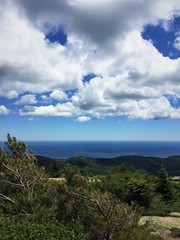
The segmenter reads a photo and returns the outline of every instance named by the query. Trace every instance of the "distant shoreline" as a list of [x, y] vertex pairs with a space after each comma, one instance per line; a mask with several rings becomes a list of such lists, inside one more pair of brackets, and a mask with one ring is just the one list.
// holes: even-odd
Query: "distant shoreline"
[[74, 158], [82, 158], [82, 157], [86, 158], [99, 159], [105, 159], [109, 160], [119, 158], [133, 157], [148, 158], [162, 159], [162, 160], [164, 159], [177, 158], [175, 157], [180, 158], [180, 155], [172, 155], [165, 157], [151, 156], [135, 155], [123, 155], [112, 157], [93, 157], [81, 155], [77, 155], [66, 158], [60, 157], [44, 156], [36, 154], [34, 155], [37, 157], [41, 157], [49, 159], [60, 160], [66, 160], [64, 161]]

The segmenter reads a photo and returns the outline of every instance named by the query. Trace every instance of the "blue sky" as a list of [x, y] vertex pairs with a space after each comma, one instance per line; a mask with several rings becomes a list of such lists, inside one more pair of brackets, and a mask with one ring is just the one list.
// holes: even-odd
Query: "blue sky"
[[0, 19], [0, 124], [0, 140], [5, 140], [8, 132], [22, 140], [180, 140], [180, 4], [178, 0], [152, 1], [98, 0], [100, 1], [66, 0], [62, 2], [46, 0], [32, 1], [25, 0], [9, 1], [3, 0], [0, 9], [1, 14]]

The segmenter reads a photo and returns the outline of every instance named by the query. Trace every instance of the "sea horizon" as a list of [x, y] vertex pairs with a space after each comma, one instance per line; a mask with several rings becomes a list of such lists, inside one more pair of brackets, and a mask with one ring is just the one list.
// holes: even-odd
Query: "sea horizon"
[[[180, 144], [180, 140], [24, 140], [22, 141], [26, 143], [31, 142], [179, 142]], [[0, 141], [0, 143], [3, 142], [3, 141]], [[4, 141], [5, 143], [6, 141], [6, 140]]]
[[[45, 140], [41, 141], [39, 140], [33, 141], [25, 141], [29, 149], [32, 150], [35, 155], [39, 155], [52, 158], [58, 158], [67, 159], [71, 157], [82, 156], [88, 157], [103, 158], [110, 158], [122, 156], [133, 155], [138, 155], [148, 157], [160, 157], [164, 158], [175, 155], [180, 155], [180, 141], [158, 141], [160, 140], [152, 141], [140, 141], [136, 141], [124, 140], [126, 141], [118, 140], [85, 140], [87, 141], [79, 140], [49, 140], [51, 141]], [[1, 141], [0, 144], [6, 149], [5, 143]]]

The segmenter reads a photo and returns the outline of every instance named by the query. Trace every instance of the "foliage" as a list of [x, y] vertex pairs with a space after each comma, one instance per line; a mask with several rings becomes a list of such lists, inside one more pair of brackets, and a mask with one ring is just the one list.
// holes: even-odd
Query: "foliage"
[[[111, 164], [110, 161], [103, 166], [105, 160], [80, 157], [71, 159], [71, 164], [67, 164], [69, 161], [54, 161], [52, 165], [46, 170], [42, 167], [44, 158], [42, 156], [38, 167], [38, 162], [36, 158], [28, 149], [25, 143], [17, 140], [8, 134], [6, 144], [8, 148], [7, 153], [0, 147], [0, 239], [6, 240], [15, 239], [44, 239], [53, 240], [58, 239], [65, 240], [72, 239], [83, 240], [87, 239], [110, 240], [123, 240], [127, 239], [131, 240], [157, 240], [161, 238], [150, 234], [150, 230], [143, 227], [136, 227], [141, 214], [156, 215], [164, 216], [171, 212], [180, 211], [180, 184], [171, 181], [166, 170], [162, 167], [158, 176], [152, 176], [146, 173], [138, 172], [130, 165], [124, 164], [117, 166], [105, 175], [101, 176], [94, 176], [91, 172], [100, 172], [104, 166], [104, 173], [115, 163], [120, 160], [115, 158]], [[64, 181], [50, 181], [46, 174], [55, 177], [64, 177]], [[179, 234], [177, 230], [173, 230], [175, 235]], [[155, 163], [157, 159], [150, 159]], [[45, 159], [47, 163], [49, 159]], [[127, 157], [127, 160], [132, 158]]]
[[114, 169], [104, 178], [100, 184], [100, 186], [103, 190], [107, 190], [123, 201], [128, 202], [126, 203], [136, 202], [137, 204], [146, 208], [149, 208], [154, 198], [155, 194], [155, 187], [154, 178], [149, 175], [145, 174], [137, 173], [132, 167], [123, 165], [122, 166]]
[[10, 151], [8, 152], [0, 151], [0, 167], [1, 172], [0, 179], [0, 204], [5, 214], [13, 214], [17, 215], [22, 214], [38, 212], [41, 206], [52, 207], [53, 203], [50, 197], [50, 195], [54, 196], [55, 192], [53, 187], [45, 177], [44, 171], [37, 166], [35, 156], [31, 153], [29, 153], [26, 144], [20, 141], [17, 141], [15, 137], [11, 137], [8, 133], [7, 140], [8, 140], [6, 144]]
[[156, 202], [154, 202], [151, 206], [151, 208], [145, 210], [144, 215], [153, 216], [167, 216], [170, 214], [168, 213], [175, 212], [180, 212], [180, 200], [178, 200], [174, 202], [168, 202], [168, 203], [161, 200], [160, 200]]
[[146, 173], [157, 175], [158, 172], [162, 164], [164, 165], [170, 176], [179, 176], [180, 174], [180, 156], [174, 156], [166, 158], [151, 157], [135, 156], [124, 156], [113, 158], [99, 158], [81, 157], [83, 156], [77, 157], [73, 157], [66, 160], [58, 159], [58, 160], [51, 159], [46, 157], [42, 157], [38, 156], [39, 161], [40, 165], [41, 165], [43, 161], [43, 165], [47, 168], [49, 168], [51, 164], [55, 161], [57, 161], [59, 169], [56, 173], [59, 171], [61, 172], [62, 166], [63, 164], [67, 164], [81, 168], [81, 169], [88, 168], [89, 173], [93, 175], [104, 175], [108, 173], [112, 168], [117, 168], [123, 164], [128, 164], [129, 166], [133, 166], [133, 168], [140, 172], [148, 172]]
[[64, 225], [54, 220], [52, 222], [52, 220], [47, 223], [34, 223], [24, 218], [16, 220], [17, 219], [0, 218], [0, 239], [7, 240], [20, 240], [24, 239], [33, 240], [58, 240], [56, 239], [63, 240], [83, 240], [87, 239], [84, 232], [83, 231], [82, 227], [78, 224], [71, 226]]
[[53, 160], [51, 164], [47, 170], [47, 172], [49, 176], [54, 178], [62, 176], [62, 169], [63, 169], [65, 165], [64, 161], [54, 160]]
[[137, 202], [140, 206], [142, 206], [146, 208], [150, 208], [152, 202], [155, 196], [155, 185], [151, 182], [149, 182], [149, 179], [145, 177], [140, 177], [142, 178], [133, 178], [127, 185], [127, 189], [128, 189], [125, 201], [129, 203], [133, 201]]
[[178, 228], [174, 228], [172, 229], [171, 230], [171, 236], [175, 238], [180, 238], [180, 229]]
[[66, 183], [61, 183], [58, 187], [58, 191], [59, 195], [58, 200], [57, 216], [59, 221], [68, 222], [80, 222], [84, 227], [91, 239], [104, 239], [102, 240], [116, 239], [116, 235], [118, 235], [120, 231], [131, 229], [132, 227], [136, 226], [139, 219], [139, 215], [136, 206], [129, 206], [107, 192], [102, 192], [94, 189], [92, 185], [87, 181], [85, 177], [75, 170], [70, 167], [69, 171], [67, 171], [66, 179]]
[[148, 229], [144, 227], [137, 227], [127, 232], [122, 232], [119, 236], [119, 240], [145, 240], [143, 239], [150, 240], [162, 240], [162, 238], [156, 235], [151, 234], [151, 231]]
[[169, 178], [168, 173], [164, 167], [162, 166], [164, 165], [162, 165], [159, 172], [158, 179], [157, 188], [157, 192], [160, 193], [165, 201], [169, 201], [173, 199], [174, 195], [173, 197], [173, 189], [172, 184]]

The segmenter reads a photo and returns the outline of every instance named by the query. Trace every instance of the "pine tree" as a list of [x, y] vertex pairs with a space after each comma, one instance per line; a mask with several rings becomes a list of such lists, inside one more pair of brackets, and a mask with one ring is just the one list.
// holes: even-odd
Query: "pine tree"
[[169, 201], [173, 199], [173, 190], [171, 182], [169, 178], [168, 173], [166, 170], [163, 165], [162, 165], [159, 172], [158, 179], [158, 185], [157, 190], [162, 196], [165, 201]]

